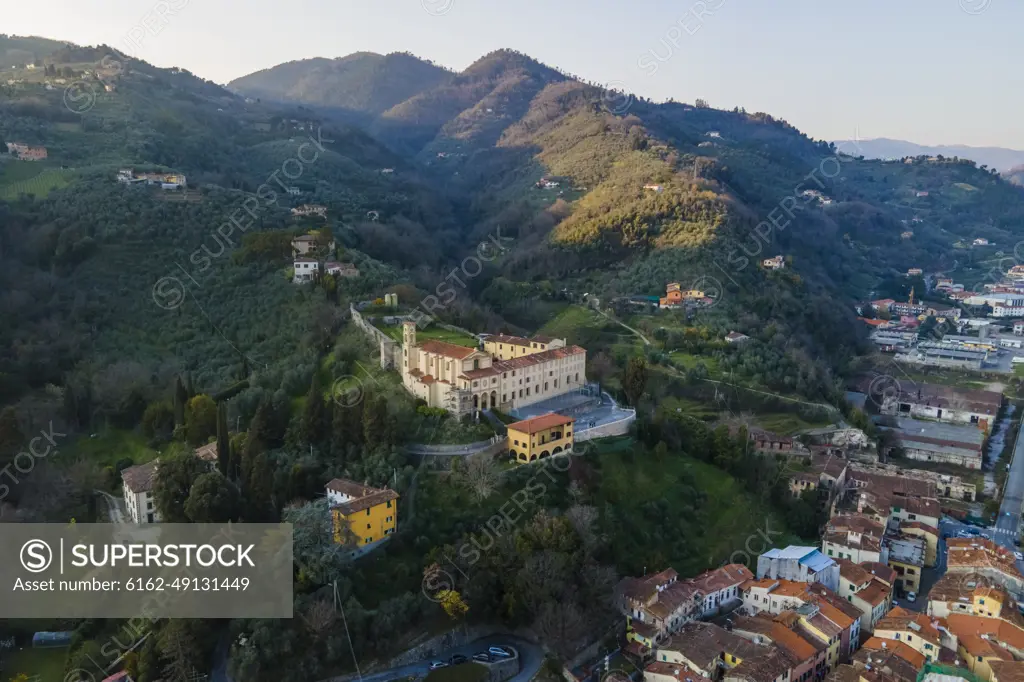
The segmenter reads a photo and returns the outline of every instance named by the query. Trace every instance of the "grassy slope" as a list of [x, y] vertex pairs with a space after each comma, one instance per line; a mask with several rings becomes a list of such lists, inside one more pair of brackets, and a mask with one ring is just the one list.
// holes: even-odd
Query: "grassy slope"
[[[672, 455], [661, 463], [648, 457], [632, 454], [632, 448], [598, 446], [598, 455], [602, 472], [602, 481], [596, 504], [600, 507], [610, 503], [621, 521], [611, 539], [613, 545], [622, 544], [633, 547], [639, 540], [645, 558], [663, 558], [683, 575], [690, 575], [728, 560], [749, 562], [765, 544], [758, 532], [768, 527], [774, 544], [785, 543], [785, 529], [781, 520], [772, 514], [765, 504], [749, 495], [725, 472], [709, 464], [681, 455]], [[699, 537], [687, 546], [654, 546], [646, 537], [641, 508], [651, 500], [664, 500], [668, 506], [667, 522], [688, 523], [690, 519], [684, 500], [680, 499], [680, 481], [692, 480], [694, 487], [707, 495], [703, 509], [707, 524], [698, 529]], [[650, 570], [660, 570], [661, 566], [648, 565]]]

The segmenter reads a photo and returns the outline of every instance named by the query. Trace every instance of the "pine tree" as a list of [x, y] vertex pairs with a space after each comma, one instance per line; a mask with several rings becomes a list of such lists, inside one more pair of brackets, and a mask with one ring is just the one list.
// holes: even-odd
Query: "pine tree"
[[223, 475], [227, 477], [229, 473], [230, 457], [230, 445], [227, 418], [226, 404], [222, 403], [218, 405], [217, 422], [217, 442], [218, 468]]

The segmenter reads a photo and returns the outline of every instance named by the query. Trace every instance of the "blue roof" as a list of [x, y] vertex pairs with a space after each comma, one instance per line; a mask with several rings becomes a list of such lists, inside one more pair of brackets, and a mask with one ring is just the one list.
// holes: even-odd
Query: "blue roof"
[[791, 559], [801, 560], [805, 557], [816, 552], [820, 553], [815, 547], [807, 546], [796, 546], [792, 545], [782, 549], [774, 548], [763, 554], [768, 558]]
[[829, 567], [834, 561], [830, 558], [824, 555], [818, 550], [814, 551], [800, 559], [799, 563], [803, 565], [807, 566], [808, 570], [815, 573]]

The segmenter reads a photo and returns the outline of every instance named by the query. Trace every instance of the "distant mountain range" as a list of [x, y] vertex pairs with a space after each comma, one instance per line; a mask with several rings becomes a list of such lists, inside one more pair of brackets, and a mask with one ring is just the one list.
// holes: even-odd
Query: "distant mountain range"
[[910, 156], [932, 156], [957, 157], [975, 161], [979, 166], [985, 165], [1004, 173], [1014, 167], [1024, 165], [1024, 151], [998, 147], [975, 147], [964, 145], [947, 145], [931, 146], [921, 145], [907, 141], [884, 138], [878, 138], [867, 140], [843, 140], [833, 142], [842, 151], [858, 156], [862, 155], [866, 158], [900, 158]]

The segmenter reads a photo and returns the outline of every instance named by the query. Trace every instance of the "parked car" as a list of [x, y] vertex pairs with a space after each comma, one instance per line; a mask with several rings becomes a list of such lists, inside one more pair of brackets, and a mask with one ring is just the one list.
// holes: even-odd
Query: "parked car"
[[916, 601], [917, 596], [915, 592], [911, 591], [906, 594], [906, 599], [910, 602], [912, 603]]
[[485, 652], [475, 654], [472, 656], [473, 660], [484, 662], [491, 662], [491, 656]]
[[1024, 554], [1018, 551], [1015, 551], [1014, 554], [1015, 559], [1019, 561], [1024, 561]]
[[464, 655], [458, 654], [454, 654], [449, 660], [450, 665], [458, 665], [467, 662], [468, 658]]
[[442, 661], [436, 660], [430, 662], [429, 667], [430, 670], [434, 670], [448, 666], [448, 664]]
[[495, 647], [489, 647], [488, 653], [494, 656], [505, 658], [512, 656], [512, 653], [507, 649], [503, 647], [493, 646]]

